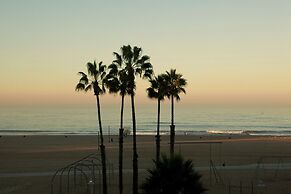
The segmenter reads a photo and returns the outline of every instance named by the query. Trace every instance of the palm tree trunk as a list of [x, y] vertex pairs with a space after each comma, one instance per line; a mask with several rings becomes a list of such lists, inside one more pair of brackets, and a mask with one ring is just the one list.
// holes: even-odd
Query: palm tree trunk
[[134, 94], [132, 91], [131, 95], [131, 99], [132, 113], [133, 131], [133, 194], [138, 194], [138, 158], [136, 142], [136, 124], [135, 111], [134, 98]]
[[97, 103], [98, 119], [99, 124], [100, 138], [101, 143], [100, 145], [101, 155], [102, 169], [103, 185], [103, 194], [107, 194], [107, 186], [106, 169], [106, 160], [105, 149], [103, 135], [101, 120], [100, 106], [99, 95], [96, 95]]
[[174, 156], [174, 152], [175, 136], [175, 132], [174, 117], [174, 98], [172, 94], [171, 96], [171, 119], [170, 134], [170, 156], [172, 157]]
[[157, 128], [156, 143], [156, 162], [159, 162], [160, 160], [160, 99], [158, 99], [158, 108], [157, 115], [158, 113], [157, 118]]
[[119, 193], [122, 194], [123, 192], [123, 131], [124, 133], [123, 124], [123, 118], [124, 102], [124, 95], [122, 95], [121, 110], [120, 126], [119, 133]]

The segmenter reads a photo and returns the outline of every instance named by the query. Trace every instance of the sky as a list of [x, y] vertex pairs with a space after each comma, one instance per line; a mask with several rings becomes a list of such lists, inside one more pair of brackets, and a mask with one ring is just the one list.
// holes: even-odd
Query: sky
[[[14, 0], [2, 0], [0, 4], [0, 106], [33, 106], [52, 105], [76, 106], [89, 105], [95, 103], [94, 95], [74, 92], [74, 88], [79, 79], [77, 72], [86, 70], [86, 63], [90, 61], [102, 61], [106, 64], [110, 64], [113, 59], [112, 51], [118, 51], [122, 45], [141, 46], [144, 54], [149, 55], [156, 74], [163, 73], [173, 67], [187, 79], [186, 95], [181, 95], [181, 104], [197, 106], [201, 105], [214, 106], [218, 105], [235, 106], [253, 105], [274, 106], [291, 106], [291, 1], [277, 0], [247, 0], [243, 1], [233, 0], [184, 0], [180, 1], [164, 0], [157, 1], [152, 0], [142, 1], [127, 0], [119, 1], [95, 1], [53, 0], [49, 1], [35, 0], [18, 1]], [[137, 86], [136, 103], [145, 105], [154, 102], [148, 98], [145, 90], [148, 85], [148, 81], [138, 79]], [[104, 95], [101, 102], [106, 105], [119, 104], [119, 96]]]

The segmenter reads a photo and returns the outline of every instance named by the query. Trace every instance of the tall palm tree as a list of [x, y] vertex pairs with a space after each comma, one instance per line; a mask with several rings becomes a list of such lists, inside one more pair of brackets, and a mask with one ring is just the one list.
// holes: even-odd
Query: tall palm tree
[[133, 131], [133, 190], [132, 194], [138, 194], [138, 158], [136, 140], [136, 128], [135, 107], [134, 98], [135, 94], [136, 84], [135, 80], [135, 76], [139, 75], [143, 78], [151, 78], [153, 71], [151, 63], [149, 61], [150, 57], [146, 55], [142, 55], [142, 49], [138, 47], [134, 46], [133, 48], [129, 45], [125, 46], [125, 45], [121, 47], [121, 54], [114, 52], [115, 57], [117, 62], [122, 65], [122, 70], [127, 79], [127, 83], [128, 93], [131, 98], [132, 117]]
[[150, 98], [157, 99], [158, 104], [157, 115], [157, 126], [156, 145], [156, 161], [159, 162], [160, 158], [160, 102], [165, 99], [164, 98], [167, 94], [167, 83], [165, 77], [165, 75], [161, 74], [163, 75], [158, 75], [158, 77], [154, 77], [154, 78], [150, 80], [150, 84], [151, 84], [149, 88], [147, 88], [148, 97]]
[[168, 96], [171, 100], [171, 116], [170, 135], [170, 155], [173, 156], [174, 154], [175, 134], [174, 115], [174, 98], [178, 101], [180, 100], [180, 96], [179, 95], [181, 92], [186, 93], [185, 89], [184, 88], [187, 84], [187, 83], [186, 79], [182, 78], [182, 74], [178, 74], [176, 73], [176, 69], [172, 69], [168, 72], [169, 71], [166, 71], [165, 78], [167, 80], [168, 84]]
[[162, 156], [161, 162], [154, 161], [155, 165], [153, 169], [148, 171], [150, 175], [141, 186], [144, 194], [201, 194], [206, 190], [201, 182], [201, 175], [194, 169], [193, 164], [191, 160], [184, 160], [180, 155], [175, 155], [175, 156], [168, 158], [166, 156]]
[[102, 164], [103, 186], [103, 194], [107, 194], [107, 188], [106, 167], [106, 159], [104, 142], [103, 135], [101, 119], [101, 115], [99, 95], [105, 93], [105, 85], [106, 69], [106, 65], [103, 65], [101, 61], [98, 66], [94, 60], [94, 63], [87, 63], [87, 67], [88, 75], [83, 72], [78, 72], [81, 76], [79, 82], [76, 86], [75, 90], [78, 91], [84, 91], [86, 92], [93, 89], [94, 93], [96, 97], [97, 111], [97, 117], [99, 125], [100, 139], [101, 160]]
[[122, 64], [120, 60], [114, 60], [112, 64], [108, 66], [110, 70], [107, 76], [106, 83], [110, 93], [119, 93], [121, 97], [121, 109], [120, 118], [119, 139], [119, 193], [122, 194], [123, 192], [123, 141], [124, 133], [123, 122], [124, 102], [124, 98], [127, 93], [128, 95], [128, 90], [127, 85], [128, 81], [127, 80], [127, 76], [126, 71], [122, 70], [121, 68]]

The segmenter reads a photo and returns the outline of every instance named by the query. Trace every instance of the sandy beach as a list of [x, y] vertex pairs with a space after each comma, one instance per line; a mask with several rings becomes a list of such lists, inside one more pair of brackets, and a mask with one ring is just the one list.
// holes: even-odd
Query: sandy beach
[[[176, 136], [175, 152], [183, 155], [185, 159], [192, 159], [196, 168], [203, 176], [203, 182], [209, 193], [240, 193], [241, 188], [244, 193], [273, 193], [278, 190], [286, 194], [291, 192], [291, 185], [286, 184], [291, 181], [291, 157], [290, 153], [291, 143], [291, 137], [251, 136], [244, 135], [240, 136], [236, 135], [228, 136], [185, 136]], [[58, 169], [63, 167], [89, 154], [97, 151], [97, 136], [1, 136], [0, 141], [0, 194], [19, 194], [17, 193], [29, 194], [50, 193], [50, 181], [54, 172]], [[151, 168], [153, 164], [152, 160], [155, 156], [155, 141], [154, 136], [138, 136], [138, 146], [140, 177], [139, 182], [142, 183], [147, 174], [146, 169]], [[112, 164], [113, 168], [110, 179], [110, 183], [111, 193], [117, 193], [118, 183], [118, 140], [117, 136], [111, 136], [113, 142], [109, 142], [109, 137], [105, 137], [107, 160]], [[131, 193], [131, 186], [132, 151], [131, 136], [127, 136], [124, 141], [124, 173], [125, 193]], [[169, 150], [169, 140], [167, 136], [162, 136], [162, 142], [161, 146], [162, 152], [168, 154]], [[211, 169], [210, 160], [213, 164]]]

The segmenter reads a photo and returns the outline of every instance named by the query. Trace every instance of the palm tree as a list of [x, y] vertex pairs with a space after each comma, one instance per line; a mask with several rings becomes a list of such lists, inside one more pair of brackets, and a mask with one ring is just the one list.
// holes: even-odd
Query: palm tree
[[150, 175], [141, 186], [144, 194], [201, 194], [206, 190], [200, 181], [201, 175], [194, 170], [192, 161], [188, 160], [184, 161], [183, 157], [176, 155], [169, 158], [162, 156], [161, 162], [154, 161], [155, 166], [152, 170], [148, 170]]
[[150, 80], [150, 84], [151, 84], [149, 88], [147, 88], [148, 97], [150, 98], [157, 99], [158, 103], [157, 118], [157, 126], [156, 145], [156, 161], [159, 162], [160, 158], [160, 102], [165, 99], [164, 98], [167, 94], [167, 83], [165, 79], [165, 75], [161, 74], [163, 75], [158, 75], [158, 77], [154, 77], [154, 78]]
[[173, 156], [174, 154], [175, 134], [174, 115], [174, 98], [178, 101], [180, 100], [180, 96], [179, 95], [181, 92], [186, 93], [185, 89], [183, 88], [187, 85], [187, 81], [183, 78], [182, 79], [182, 74], [178, 74], [176, 73], [176, 69], [171, 69], [170, 72], [166, 71], [165, 78], [167, 80], [168, 84], [168, 96], [171, 100], [171, 116], [170, 135], [170, 155]]
[[79, 82], [76, 86], [75, 90], [78, 91], [84, 91], [86, 92], [93, 89], [97, 104], [97, 113], [99, 126], [100, 138], [100, 143], [101, 157], [102, 165], [103, 185], [103, 194], [107, 194], [107, 188], [106, 167], [106, 159], [104, 142], [103, 137], [103, 133], [102, 129], [100, 104], [99, 95], [105, 93], [105, 84], [106, 70], [106, 66], [101, 63], [103, 62], [99, 62], [98, 66], [94, 60], [94, 63], [87, 63], [87, 65], [88, 75], [83, 72], [78, 72], [81, 76]]
[[128, 94], [127, 82], [127, 78], [126, 71], [122, 70], [121, 67], [122, 63], [118, 60], [114, 60], [112, 64], [108, 66], [110, 70], [106, 80], [107, 80], [106, 84], [109, 89], [110, 94], [111, 93], [119, 93], [121, 96], [121, 107], [119, 135], [119, 193], [122, 194], [123, 192], [123, 141], [124, 133], [123, 122], [124, 102], [124, 98], [126, 94]]
[[129, 45], [125, 46], [125, 45], [121, 47], [121, 54], [114, 52], [115, 57], [117, 62], [122, 66], [122, 70], [127, 80], [127, 84], [126, 85], [128, 93], [131, 98], [132, 117], [133, 131], [133, 194], [138, 194], [138, 158], [136, 142], [136, 125], [135, 110], [135, 106], [134, 99], [136, 86], [135, 77], [137, 74], [143, 78], [151, 78], [153, 71], [151, 63], [149, 61], [150, 57], [146, 55], [142, 55], [142, 49], [138, 47], [134, 46], [133, 48]]

